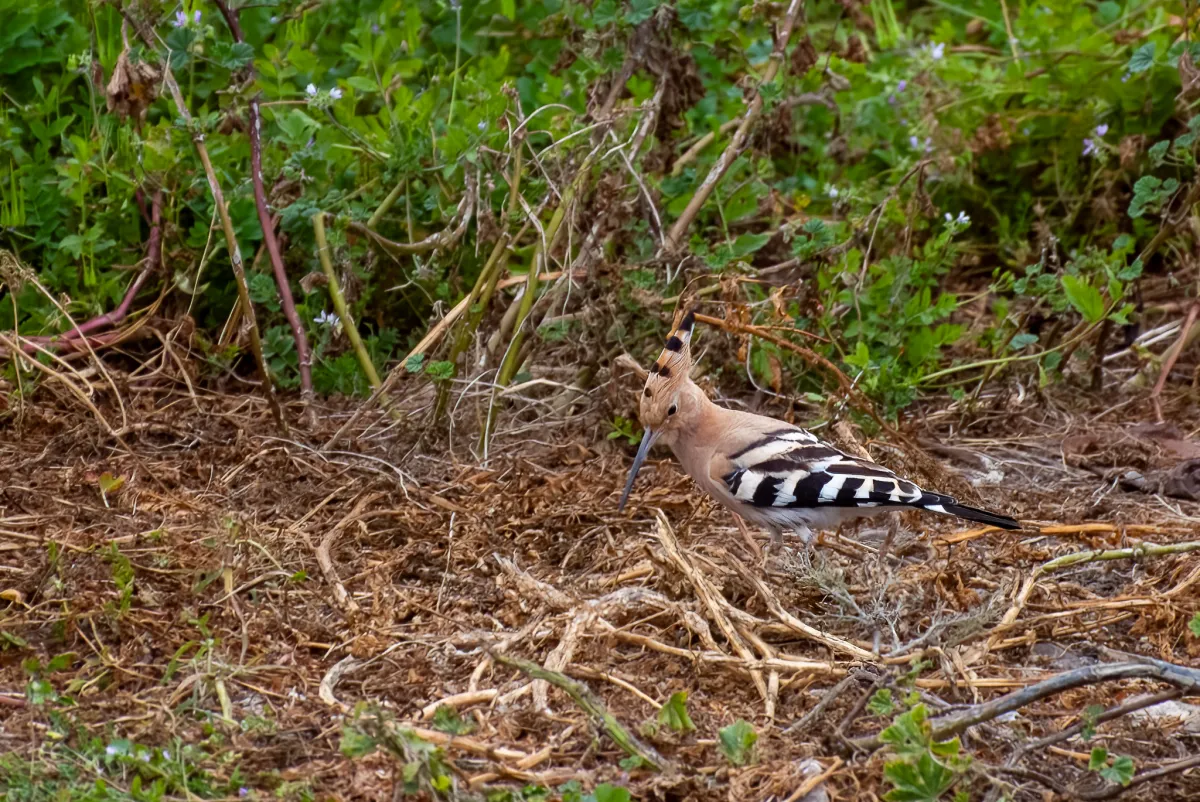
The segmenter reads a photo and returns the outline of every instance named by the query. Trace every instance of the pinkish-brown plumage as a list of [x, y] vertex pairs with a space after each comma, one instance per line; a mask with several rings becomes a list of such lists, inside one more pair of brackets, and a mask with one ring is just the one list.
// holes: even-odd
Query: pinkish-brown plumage
[[688, 375], [692, 367], [690, 347], [694, 316], [690, 311], [670, 336], [663, 351], [650, 372], [640, 402], [640, 416], [645, 432], [618, 507], [623, 510], [640, 467], [652, 446], [660, 442], [670, 447], [687, 474], [708, 494], [744, 519], [768, 529], [776, 542], [784, 531], [796, 531], [808, 542], [814, 529], [832, 528], [847, 520], [903, 508], [923, 509], [1009, 529], [1021, 528], [1014, 519], [957, 503], [951, 496], [928, 492], [879, 465], [849, 455], [825, 443], [803, 429], [760, 415], [725, 408], [713, 403]]

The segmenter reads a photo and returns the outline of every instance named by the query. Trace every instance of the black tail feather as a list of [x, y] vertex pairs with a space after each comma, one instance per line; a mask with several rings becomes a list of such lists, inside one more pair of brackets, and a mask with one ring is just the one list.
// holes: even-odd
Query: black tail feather
[[951, 514], [970, 521], [986, 524], [1008, 530], [1017, 530], [1022, 528], [1021, 524], [1015, 519], [969, 506], [956, 503], [947, 503], [942, 505], [946, 513]]

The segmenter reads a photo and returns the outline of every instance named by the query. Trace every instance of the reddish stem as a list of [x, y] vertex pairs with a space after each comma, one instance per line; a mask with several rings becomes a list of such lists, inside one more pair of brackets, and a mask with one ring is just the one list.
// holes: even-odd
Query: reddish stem
[[[255, 94], [249, 101], [249, 123], [248, 136], [250, 141], [252, 182], [257, 212], [277, 286], [283, 311], [292, 331], [298, 356], [302, 395], [306, 398], [311, 398], [313, 391], [311, 373], [311, 355], [306, 333], [297, 311], [276, 235], [265, 191], [262, 172], [261, 115], [259, 95]], [[214, 0], [236, 42], [245, 42], [235, 10], [230, 8], [226, 0]], [[249, 80], [253, 81], [256, 76], [252, 63], [245, 68]]]
[[146, 261], [145, 265], [131, 284], [120, 304], [112, 311], [81, 324], [57, 338], [60, 342], [76, 339], [91, 331], [119, 323], [126, 316], [133, 301], [145, 280], [158, 266], [160, 262], [162, 232], [161, 223], [162, 201], [162, 190], [158, 190], [154, 195], [150, 219], [152, 225], [148, 241]]
[[[161, 189], [154, 194], [150, 219], [152, 225], [148, 241], [144, 266], [131, 284], [121, 302], [114, 310], [89, 320], [60, 335], [26, 337], [21, 338], [30, 344], [22, 346], [27, 353], [33, 353], [37, 351], [33, 344], [48, 348], [61, 347], [65, 350], [82, 350], [84, 335], [101, 328], [118, 324], [125, 318], [135, 298], [148, 276], [158, 268], [161, 258], [162, 227], [161, 220], [163, 194]], [[123, 332], [114, 332], [93, 338], [88, 338], [87, 342], [93, 345], [105, 345], [123, 335]]]

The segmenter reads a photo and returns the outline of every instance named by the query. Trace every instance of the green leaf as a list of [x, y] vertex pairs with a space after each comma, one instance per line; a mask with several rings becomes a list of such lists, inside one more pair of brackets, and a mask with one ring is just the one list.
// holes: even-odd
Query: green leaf
[[957, 757], [961, 750], [960, 740], [956, 737], [949, 740], [938, 742], [936, 741], [931, 744], [930, 749], [933, 754], [939, 757]]
[[435, 379], [444, 380], [452, 378], [455, 370], [455, 366], [453, 362], [445, 361], [437, 361], [429, 363], [425, 367], [425, 374]]
[[936, 802], [946, 790], [952, 786], [956, 779], [955, 772], [938, 762], [928, 753], [923, 753], [915, 763], [903, 761], [896, 761], [886, 764], [884, 771], [885, 776], [895, 787], [883, 797], [889, 802]]
[[376, 81], [361, 75], [355, 75], [347, 78], [347, 84], [359, 92], [364, 93], [373, 93], [379, 91], [379, 86]]
[[880, 688], [873, 694], [868, 703], [867, 707], [873, 714], [883, 716], [888, 716], [892, 714], [895, 708], [893, 697], [889, 688]]
[[594, 790], [592, 794], [596, 802], [630, 802], [631, 796], [629, 791], [624, 788], [606, 783], [597, 786]]
[[880, 740], [889, 745], [898, 756], [910, 758], [926, 753], [931, 740], [929, 726], [927, 722], [927, 711], [924, 705], [918, 703], [908, 711], [896, 717], [891, 725], [881, 732]]
[[442, 705], [436, 709], [432, 723], [434, 729], [452, 735], [462, 735], [472, 732], [475, 728], [473, 723], [461, 717], [453, 707]]
[[1081, 736], [1085, 742], [1090, 740], [1096, 733], [1095, 727], [1099, 715], [1103, 713], [1105, 708], [1100, 705], [1089, 705], [1085, 710], [1081, 716], [1082, 720]]
[[757, 251], [767, 244], [771, 240], [772, 235], [768, 233], [760, 234], [743, 234], [737, 237], [732, 246], [731, 253], [734, 259], [739, 259], [749, 255]]
[[855, 354], [845, 356], [845, 362], [850, 365], [864, 370], [870, 366], [871, 359], [868, 347], [861, 339], [856, 345]]
[[1088, 768], [1092, 771], [1096, 771], [1106, 766], [1108, 754], [1104, 747], [1094, 747], [1090, 754]]
[[1127, 65], [1126, 70], [1131, 74], [1139, 74], [1148, 70], [1154, 65], [1156, 52], [1156, 43], [1151, 41], [1138, 48], [1132, 55]]
[[1068, 274], [1062, 277], [1062, 283], [1067, 299], [1071, 304], [1084, 318], [1088, 323], [1095, 323], [1103, 318], [1105, 311], [1105, 305], [1099, 290], [1082, 278]]
[[732, 724], [719, 730], [718, 734], [719, 738], [718, 743], [720, 750], [732, 765], [741, 767], [749, 763], [753, 757], [753, 748], [758, 738], [758, 734], [748, 722], [740, 719]]
[[515, 0], [501, 0], [501, 14], [509, 20], [515, 20], [516, 11], [515, 8]]
[[1039, 341], [1038, 335], [1030, 333], [1022, 333], [1013, 337], [1010, 343], [1010, 348], [1015, 351], [1019, 351]]
[[1194, 637], [1200, 638], [1200, 611], [1193, 615], [1193, 616], [1188, 623], [1188, 628]]
[[1118, 756], [1114, 760], [1111, 766], [1100, 770], [1100, 776], [1111, 782], [1124, 786], [1129, 785], [1135, 773], [1135, 764], [1131, 757], [1127, 756]]
[[1144, 268], [1141, 259], [1136, 259], [1133, 263], [1118, 271], [1117, 276], [1123, 281], [1131, 281], [1141, 276]]
[[686, 706], [688, 695], [686, 691], [680, 691], [671, 695], [667, 702], [662, 705], [657, 716], [658, 722], [667, 726], [675, 732], [682, 732], [695, 730], [696, 728], [688, 713]]
[[98, 481], [101, 491], [106, 495], [119, 491], [125, 483], [126, 479], [122, 476], [118, 476], [114, 477], [111, 473], [106, 471], [101, 474]]
[[410, 373], [419, 373], [422, 371], [425, 358], [424, 353], [416, 353], [407, 358], [404, 364], [406, 371]]
[[344, 724], [339, 749], [344, 756], [352, 758], [361, 758], [375, 751], [378, 743], [373, 738], [349, 724]]

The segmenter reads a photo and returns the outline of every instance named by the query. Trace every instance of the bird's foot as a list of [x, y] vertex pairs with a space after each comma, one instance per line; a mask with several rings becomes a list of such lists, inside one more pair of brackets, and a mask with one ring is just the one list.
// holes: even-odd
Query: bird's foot
[[765, 554], [750, 531], [745, 522], [741, 517], [735, 515], [735, 521], [740, 532], [745, 542], [749, 548], [752, 558], [762, 565], [765, 565]]

